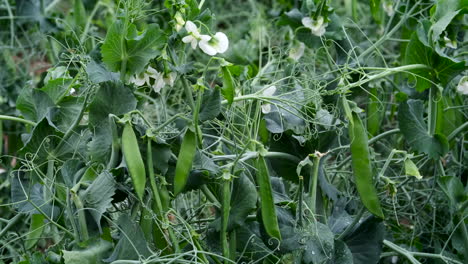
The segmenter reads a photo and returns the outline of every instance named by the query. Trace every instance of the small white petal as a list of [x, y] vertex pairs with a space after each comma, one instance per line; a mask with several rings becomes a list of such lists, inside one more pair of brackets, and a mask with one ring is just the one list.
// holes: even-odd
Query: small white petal
[[193, 41], [194, 39], [194, 37], [190, 35], [188, 35], [182, 38], [182, 42], [187, 43], [189, 43]]
[[457, 91], [461, 94], [466, 95], [468, 95], [468, 76], [464, 76], [460, 81], [457, 87]]
[[457, 49], [457, 44], [456, 40], [453, 40], [453, 41], [448, 38], [449, 37], [444, 36], [444, 38], [445, 46], [452, 49]]
[[157, 93], [159, 93], [161, 89], [165, 86], [165, 83], [163, 78], [158, 78], [160, 79], [155, 80], [155, 82], [152, 87], [153, 87], [153, 90]]
[[269, 97], [273, 95], [276, 91], [276, 86], [271, 86], [269, 87], [262, 92], [263, 96], [265, 96]]
[[390, 1], [385, 1], [382, 3], [384, 11], [386, 12], [389, 17], [393, 16], [395, 12], [393, 7], [393, 3]]
[[198, 32], [198, 29], [196, 25], [191, 21], [186, 21], [185, 25], [185, 29], [186, 29], [188, 33]]
[[312, 28], [312, 24], [313, 20], [309, 17], [303, 17], [301, 21], [304, 27], [308, 28]]
[[299, 44], [294, 46], [290, 51], [289, 53], [289, 57], [295, 61], [297, 61], [303, 56], [305, 49], [305, 45], [303, 42], [299, 42]]
[[212, 56], [216, 55], [217, 51], [209, 42], [210, 39], [211, 41], [211, 37], [206, 35], [202, 35], [201, 37], [201, 41], [199, 43], [200, 50], [201, 48], [203, 52], [211, 56]]
[[194, 49], [195, 50], [197, 46], [198, 42], [194, 37], [191, 42], [191, 46], [193, 50]]
[[131, 77], [130, 82], [136, 85], [137, 86], [141, 86], [145, 84], [145, 76], [141, 77], [137, 76], [133, 77]]
[[157, 78], [160, 74], [158, 71], [150, 66], [148, 66], [147, 70], [146, 68], [146, 73], [147, 73], [149, 77], [153, 78]]
[[223, 53], [227, 50], [229, 45], [229, 41], [227, 37], [224, 33], [220, 32], [218, 32], [214, 35], [214, 39], [217, 41], [216, 45], [216, 49], [218, 53]]
[[263, 104], [261, 105], [262, 111], [262, 113], [267, 114], [271, 111], [271, 104]]
[[176, 77], [177, 79], [177, 74], [176, 72], [172, 72], [168, 74], [167, 78], [164, 78], [164, 82], [168, 85], [172, 87], [173, 87]]

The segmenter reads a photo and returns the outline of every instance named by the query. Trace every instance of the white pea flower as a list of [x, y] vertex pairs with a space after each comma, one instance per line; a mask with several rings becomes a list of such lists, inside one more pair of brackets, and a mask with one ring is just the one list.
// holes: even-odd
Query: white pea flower
[[393, 6], [393, 2], [391, 1], [384, 1], [382, 4], [382, 6], [384, 10], [387, 14], [387, 15], [391, 17], [392, 16], [393, 16], [395, 12]]
[[227, 37], [224, 33], [220, 32], [217, 32], [213, 37], [206, 35], [202, 35], [199, 43], [199, 47], [203, 50], [202, 51], [211, 56], [213, 56], [217, 54], [218, 53], [223, 53], [227, 50], [229, 45], [229, 41]]
[[293, 46], [289, 52], [289, 58], [294, 59], [292, 60], [297, 61], [303, 56], [305, 48], [305, 44], [302, 42], [298, 42]]
[[181, 13], [180, 12], [176, 12], [175, 16], [174, 17], [176, 22], [175, 27], [177, 32], [179, 32], [185, 24], [185, 20], [183, 18]]
[[322, 16], [318, 16], [316, 20], [310, 17], [303, 17], [301, 21], [304, 27], [308, 28], [313, 32], [311, 33], [319, 37], [323, 35], [326, 31], [326, 27], [328, 26], [328, 23], [325, 23], [324, 19]]
[[[171, 72], [166, 76], [150, 66], [149, 66], [143, 74], [138, 76], [134, 76], [130, 78], [130, 82], [136, 85], [137, 86], [143, 86], [145, 83], [147, 86], [151, 86], [156, 93], [159, 93], [162, 88], [166, 85], [173, 86], [176, 76], [177, 76], [175, 72]], [[155, 81], [151, 84], [151, 78]]]
[[457, 44], [456, 40], [452, 40], [445, 36], [444, 37], [445, 46], [452, 49], [457, 49]]
[[468, 95], [468, 76], [462, 77], [457, 87], [457, 91], [461, 94], [466, 95]]
[[[269, 87], [263, 91], [262, 95], [266, 97], [271, 97], [276, 91], [276, 86], [271, 86]], [[269, 103], [265, 103], [261, 105], [262, 111], [262, 113], [267, 114], [271, 111], [271, 104]]]
[[199, 41], [201, 36], [197, 27], [192, 21], [186, 21], [185, 26], [185, 28], [188, 33], [188, 35], [182, 38], [182, 41], [185, 43], [191, 43], [191, 45], [192, 49], [196, 49], [198, 42]]

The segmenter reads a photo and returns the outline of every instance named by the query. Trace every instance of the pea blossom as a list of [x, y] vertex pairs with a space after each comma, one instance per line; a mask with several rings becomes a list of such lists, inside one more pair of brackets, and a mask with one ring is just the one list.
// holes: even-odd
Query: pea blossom
[[[271, 97], [276, 91], [276, 86], [270, 86], [263, 91], [262, 95], [266, 97]], [[269, 103], [265, 103], [261, 105], [262, 111], [262, 113], [267, 114], [271, 111], [271, 104]]]
[[192, 21], [186, 21], [185, 26], [185, 28], [188, 33], [188, 35], [182, 38], [182, 41], [185, 43], [191, 43], [191, 45], [192, 49], [196, 49], [198, 42], [201, 38], [201, 36], [197, 27]]
[[444, 37], [445, 46], [448, 48], [455, 49], [457, 49], [457, 42], [456, 40], [452, 40], [445, 36]]
[[179, 32], [185, 24], [185, 22], [183, 18], [181, 13], [180, 12], [176, 12], [175, 16], [174, 17], [176, 22], [175, 27], [177, 32]]
[[207, 54], [211, 56], [213, 56], [217, 54], [218, 53], [223, 53], [227, 50], [229, 45], [229, 41], [227, 37], [224, 33], [220, 32], [217, 32], [213, 37], [206, 35], [201, 35], [201, 39], [199, 43], [199, 46], [202, 51]]
[[292, 60], [297, 61], [303, 56], [305, 49], [305, 44], [302, 42], [298, 42], [291, 48], [289, 54], [289, 58], [294, 59]]
[[395, 12], [393, 6], [393, 2], [391, 1], [384, 1], [382, 4], [382, 6], [384, 10], [387, 14], [387, 15], [391, 17], [392, 16], [393, 16]]
[[461, 94], [466, 95], [468, 95], [468, 76], [464, 76], [460, 81], [457, 87], [457, 91]]
[[326, 27], [328, 26], [328, 23], [325, 23], [324, 18], [325, 17], [320, 16], [315, 20], [310, 17], [303, 17], [301, 21], [304, 27], [308, 28], [313, 32], [311, 33], [319, 37], [323, 35], [326, 31]]
[[[148, 66], [144, 73], [137, 76], [132, 76], [129, 81], [137, 86], [142, 86], [146, 84], [147, 86], [151, 86], [156, 93], [159, 93], [162, 88], [166, 85], [173, 86], [176, 76], [177, 76], [175, 72], [171, 72], [166, 76], [150, 66]], [[151, 84], [151, 78], [155, 81]]]

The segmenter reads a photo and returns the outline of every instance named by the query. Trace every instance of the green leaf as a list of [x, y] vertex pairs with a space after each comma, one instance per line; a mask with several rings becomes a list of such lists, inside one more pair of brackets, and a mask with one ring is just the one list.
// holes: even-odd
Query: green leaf
[[131, 90], [125, 86], [120, 82], [106, 82], [102, 83], [93, 100], [89, 106], [89, 121], [91, 125], [95, 126], [103, 124], [108, 122], [108, 118], [109, 114], [120, 115], [127, 113], [135, 109], [137, 104], [137, 101]]
[[437, 83], [441, 86], [444, 87], [457, 75], [467, 68], [464, 61], [457, 61], [442, 54], [437, 53], [430, 45], [427, 39], [430, 22], [426, 20], [421, 22], [417, 31], [412, 34], [410, 41], [406, 49], [405, 60], [405, 64], [423, 64], [429, 67], [426, 69], [419, 69], [411, 70], [410, 72], [415, 75], [416, 83], [416, 91], [421, 92], [431, 87], [433, 83]]
[[450, 202], [451, 207], [456, 210], [465, 202], [468, 201], [468, 192], [466, 191], [465, 190], [461, 181], [458, 177], [452, 176], [441, 176], [438, 181], [439, 185], [444, 193], [446, 195]]
[[35, 126], [30, 134], [23, 135], [24, 146], [19, 151], [20, 154], [25, 155], [28, 153], [34, 154], [36, 159], [41, 160], [46, 159], [49, 155], [49, 153], [53, 152], [63, 134], [58, 131], [54, 127], [50, 126], [46, 119], [44, 119]]
[[77, 122], [77, 118], [81, 118], [80, 114], [82, 109], [84, 107], [84, 98], [80, 97], [70, 97], [65, 98], [56, 106], [50, 108], [46, 116], [48, 121], [51, 126], [64, 133], [65, 133]]
[[125, 73], [133, 74], [142, 72], [147, 63], [152, 59], [159, 55], [161, 46], [165, 43], [165, 37], [163, 33], [156, 24], [151, 24], [142, 32], [136, 33], [136, 26], [132, 24], [127, 25], [122, 21], [118, 19], [110, 28], [107, 33], [106, 38], [101, 48], [103, 61], [110, 70], [115, 72], [120, 71], [124, 68], [126, 69]]
[[29, 231], [26, 240], [25, 245], [26, 249], [30, 249], [34, 247], [40, 238], [46, 224], [44, 222], [45, 218], [44, 215], [40, 214], [33, 214], [32, 216], [31, 214], [31, 219]]
[[71, 88], [72, 83], [72, 79], [64, 78], [56, 78], [58, 79], [49, 80], [45, 86], [40, 89], [41, 90], [45, 92], [53, 101], [56, 104], [64, 97], [68, 94]]
[[[38, 183], [31, 185], [28, 181], [24, 180], [20, 180], [18, 176], [11, 179], [11, 198], [15, 208], [17, 208], [19, 212], [31, 214], [40, 214], [39, 210], [45, 213], [47, 215], [52, 218], [58, 217], [60, 211], [59, 208], [50, 204], [50, 201], [46, 201], [44, 198], [44, 186]], [[37, 208], [40, 210], [35, 209]]]
[[60, 170], [62, 177], [63, 180], [65, 184], [68, 188], [72, 188], [79, 180], [82, 177], [86, 170], [85, 164], [81, 161], [77, 159], [68, 159], [63, 165]]
[[339, 240], [335, 240], [334, 247], [335, 245], [335, 250], [333, 254], [333, 258], [331, 262], [331, 263], [336, 264], [352, 264], [354, 263], [353, 259], [353, 255], [348, 247], [343, 241]]
[[120, 77], [119, 73], [116, 73], [110, 72], [105, 68], [103, 64], [95, 62], [96, 61], [92, 60], [86, 65], [86, 72], [91, 82], [96, 83], [100, 83], [110, 81], [118, 81]]
[[353, 260], [354, 264], [362, 264], [377, 263], [379, 262], [382, 245], [385, 233], [385, 228], [381, 220], [371, 216], [367, 218], [355, 228], [353, 232], [344, 238], [344, 241], [352, 253], [353, 255]]
[[451, 22], [457, 15], [462, 13], [466, 13], [468, 9], [468, 0], [438, 0], [436, 6], [436, 10], [434, 14], [431, 18], [433, 22], [431, 28], [432, 36], [432, 40], [434, 43], [438, 42], [441, 34], [445, 31], [447, 27]]
[[218, 88], [214, 88], [216, 89], [209, 90], [204, 92], [202, 104], [199, 115], [199, 120], [203, 122], [204, 121], [211, 120], [215, 118], [220, 114], [221, 110], [221, 102], [220, 93]]
[[116, 191], [115, 182], [113, 176], [109, 172], [105, 171], [100, 174], [84, 192], [82, 195], [82, 201], [84, 202], [85, 208], [89, 208], [89, 211], [98, 226], [100, 230], [101, 228], [100, 221], [102, 216], [106, 211], [107, 209], [111, 207], [112, 197]]
[[148, 248], [148, 244], [142, 231], [139, 225], [133, 222], [128, 215], [124, 214], [119, 217], [118, 222], [120, 233], [120, 237], [119, 241], [115, 247], [113, 253], [108, 258], [103, 261], [107, 262], [111, 262], [117, 260], [137, 260], [141, 257], [147, 257], [152, 254]]
[[101, 239], [98, 243], [93, 244], [89, 246], [83, 250], [74, 250], [72, 251], [62, 250], [64, 261], [65, 264], [99, 264], [103, 263], [102, 258], [107, 251], [112, 248], [112, 244], [110, 242]]
[[54, 103], [50, 97], [44, 91], [36, 89], [24, 88], [21, 92], [16, 102], [16, 107], [22, 114], [26, 119], [31, 120], [37, 122], [43, 119], [46, 115], [49, 110], [48, 108], [54, 106]]
[[423, 102], [420, 100], [416, 100], [410, 99], [409, 101], [403, 102], [399, 105], [399, 110], [398, 117], [399, 127], [407, 142], [411, 147], [417, 151], [425, 153], [431, 158], [436, 159], [446, 154], [448, 151], [449, 146], [446, 137], [440, 134], [436, 134], [432, 136], [429, 135], [426, 124], [423, 119], [424, 109]]

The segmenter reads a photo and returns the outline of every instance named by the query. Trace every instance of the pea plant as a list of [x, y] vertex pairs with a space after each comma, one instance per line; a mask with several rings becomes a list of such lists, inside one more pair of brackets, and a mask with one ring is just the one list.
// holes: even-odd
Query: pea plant
[[240, 0], [236, 1], [174, 0], [0, 0], [0, 156], [0, 263], [55, 264], [214, 263], [368, 264], [375, 263], [468, 263], [468, 101], [467, 26], [468, 0], [342, 0]]

